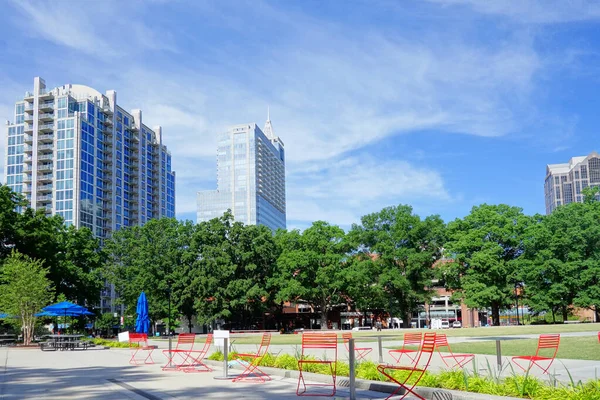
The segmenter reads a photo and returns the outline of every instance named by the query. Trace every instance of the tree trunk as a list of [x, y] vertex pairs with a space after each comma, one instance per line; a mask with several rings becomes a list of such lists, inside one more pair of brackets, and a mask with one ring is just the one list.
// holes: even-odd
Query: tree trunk
[[321, 305], [321, 330], [326, 330], [328, 329], [327, 322], [328, 322], [327, 315], [327, 302], [325, 301], [323, 301]]
[[410, 328], [411, 326], [411, 313], [407, 311], [406, 311], [401, 314], [402, 316], [403, 314], [402, 324], [403, 328]]
[[492, 325], [495, 326], [500, 326], [500, 320], [499, 316], [500, 308], [498, 303], [492, 303]]
[[553, 307], [551, 311], [552, 312], [552, 316], [553, 324], [557, 323], [556, 322], [555, 317], [555, 311]]
[[567, 321], [568, 319], [568, 310], [567, 306], [563, 306], [562, 309], [563, 322]]
[[192, 321], [192, 317], [194, 316], [190, 315], [186, 315], [186, 317], [188, 321], [188, 327], [189, 333], [192, 333], [192, 328], [193, 326]]

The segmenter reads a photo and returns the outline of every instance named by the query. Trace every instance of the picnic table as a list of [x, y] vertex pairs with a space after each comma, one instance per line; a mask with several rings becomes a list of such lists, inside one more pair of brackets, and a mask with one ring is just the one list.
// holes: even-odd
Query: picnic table
[[45, 337], [47, 340], [40, 342], [40, 347], [42, 351], [49, 350], [55, 351], [58, 350], [70, 350], [81, 349], [85, 350], [89, 347], [91, 347], [90, 343], [86, 341], [82, 341], [81, 339], [84, 335], [54, 335], [48, 335]]
[[13, 345], [16, 343], [17, 337], [16, 335], [12, 334], [0, 334], [0, 346], [4, 346]]

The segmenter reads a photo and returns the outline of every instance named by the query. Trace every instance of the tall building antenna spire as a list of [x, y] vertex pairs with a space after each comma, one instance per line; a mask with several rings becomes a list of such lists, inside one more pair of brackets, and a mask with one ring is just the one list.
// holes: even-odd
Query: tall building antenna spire
[[268, 106], [267, 111], [267, 120], [264, 127], [263, 131], [268, 138], [270, 139], [274, 139], [275, 137], [272, 126], [270, 118], [270, 106]]

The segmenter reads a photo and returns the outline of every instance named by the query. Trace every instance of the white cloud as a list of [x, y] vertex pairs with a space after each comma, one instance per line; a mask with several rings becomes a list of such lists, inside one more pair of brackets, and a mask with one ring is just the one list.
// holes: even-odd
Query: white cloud
[[159, 50], [176, 51], [171, 35], [155, 26], [151, 28], [139, 21], [143, 19], [142, 8], [138, 8], [132, 3], [109, 1], [95, 2], [91, 9], [88, 2], [76, 2], [13, 0], [12, 4], [26, 17], [14, 20], [16, 24], [22, 27], [24, 32], [30, 33], [39, 39], [53, 42], [56, 44], [68, 47], [86, 54], [102, 57], [122, 57], [141, 50]]
[[308, 165], [293, 169], [288, 173], [288, 220], [309, 222], [321, 219], [344, 226], [357, 222], [361, 216], [387, 206], [416, 201], [427, 202], [451, 202], [452, 198], [448, 193], [444, 185], [442, 176], [437, 172], [424, 167], [419, 167], [402, 160], [380, 160], [370, 156], [340, 158], [323, 162], [313, 162]]

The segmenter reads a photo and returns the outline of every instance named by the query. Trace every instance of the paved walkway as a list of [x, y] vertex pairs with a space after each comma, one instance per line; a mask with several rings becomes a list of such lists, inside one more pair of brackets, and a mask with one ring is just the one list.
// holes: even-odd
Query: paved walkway
[[[586, 381], [600, 376], [600, 361], [575, 360], [567, 359], [556, 359], [550, 369], [550, 373], [558, 380], [570, 384], [571, 378], [577, 381]], [[483, 375], [489, 375], [488, 364], [493, 370], [493, 375], [496, 376], [498, 371], [496, 355], [475, 355], [475, 365], [470, 363], [464, 368], [470, 372], [476, 367], [479, 373]], [[515, 373], [523, 374], [525, 373], [511, 362], [511, 357], [502, 357], [502, 365], [501, 376], [507, 377]], [[273, 354], [284, 353], [295, 355], [300, 351], [300, 345], [271, 345], [269, 352]], [[383, 339], [383, 361], [387, 363], [395, 363], [388, 353], [389, 348], [402, 346], [402, 341]], [[484, 336], [480, 337], [448, 337], [449, 343], [490, 341], [497, 340], [492, 336]], [[376, 341], [358, 341], [357, 346], [374, 348], [367, 358], [371, 361], [379, 362], [378, 346]], [[448, 369], [436, 352], [433, 356], [430, 368], [434, 372]], [[243, 352], [255, 352], [258, 345], [239, 345], [233, 344], [234, 351]], [[596, 336], [598, 332], [571, 332], [567, 333], [561, 333], [561, 337], [578, 336]], [[531, 368], [530, 374], [548, 382], [550, 378], [547, 374], [542, 374], [538, 368]], [[510, 340], [515, 339], [537, 339], [539, 334], [525, 334], [521, 335], [510, 336]], [[338, 350], [340, 359], [347, 360], [349, 356], [344, 345], [339, 345]], [[155, 341], [159, 346], [166, 347], [165, 341]], [[400, 334], [404, 332], [394, 330], [392, 334]], [[532, 354], [536, 350], [532, 347]], [[501, 338], [507, 338], [503, 334]], [[391, 333], [388, 331], [381, 334]]]
[[[155, 352], [157, 364], [131, 367], [128, 363], [130, 354], [128, 349], [44, 352], [34, 349], [21, 349], [2, 347], [0, 351], [0, 400], [41, 399], [58, 399], [62, 400], [81, 399], [121, 400], [125, 399], [144, 400], [203, 399], [261, 399], [274, 400], [297, 399], [295, 393], [297, 380], [274, 376], [272, 381], [265, 384], [245, 383], [234, 383], [228, 380], [214, 380], [214, 376], [222, 376], [222, 370], [218, 368], [209, 373], [162, 372], [161, 365], [165, 360], [161, 352]], [[358, 397], [364, 399], [385, 399], [385, 394], [357, 389]], [[349, 398], [348, 388], [339, 388], [336, 398]]]

